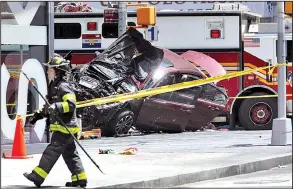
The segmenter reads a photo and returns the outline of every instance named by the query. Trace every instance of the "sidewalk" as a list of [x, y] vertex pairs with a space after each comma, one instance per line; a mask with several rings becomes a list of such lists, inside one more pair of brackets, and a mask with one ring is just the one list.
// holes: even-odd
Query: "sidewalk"
[[273, 168], [269, 170], [260, 171], [252, 173], [239, 175], [230, 177], [222, 178], [194, 183], [178, 186], [177, 187], [182, 189], [193, 188], [221, 188], [219, 187], [226, 188], [240, 188], [238, 189], [245, 188], [261, 188], [265, 189], [272, 188], [280, 188], [280, 187], [289, 189], [290, 188], [292, 189], [292, 164], [287, 164], [289, 165], [280, 166]]
[[[196, 182], [202, 180], [212, 179], [268, 169], [279, 165], [292, 163], [292, 146], [270, 146], [271, 131], [222, 131], [207, 132], [202, 132], [174, 134], [159, 134], [118, 138], [104, 138], [97, 140], [80, 141], [84, 147], [105, 173], [107, 175], [102, 175], [81, 150], [79, 150], [88, 176], [89, 183], [87, 188], [110, 187], [124, 188], [129, 187], [167, 187]], [[35, 154], [32, 159], [24, 160], [14, 160], [2, 159], [1, 172], [2, 188], [26, 188], [34, 185], [23, 177], [23, 173], [32, 169], [37, 165], [40, 158], [40, 154]], [[62, 189], [66, 181], [70, 181], [70, 174], [62, 158], [60, 158], [42, 186], [55, 186]], [[101, 155], [97, 153], [99, 149], [111, 148], [118, 153], [129, 147], [135, 147], [139, 149], [137, 155], [131, 155], [107, 154]]]

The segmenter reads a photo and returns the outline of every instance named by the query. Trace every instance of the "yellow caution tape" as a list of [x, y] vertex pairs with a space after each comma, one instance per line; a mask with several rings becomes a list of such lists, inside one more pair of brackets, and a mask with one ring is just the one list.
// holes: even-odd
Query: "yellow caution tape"
[[[276, 67], [273, 67], [273, 68], [269, 70], [268, 75], [272, 75]], [[292, 64], [288, 64], [285, 66], [292, 67]]]
[[223, 75], [213, 77], [209, 77], [204, 79], [197, 80], [185, 82], [170, 85], [149, 89], [143, 90], [135, 92], [116, 95], [100, 98], [84, 101], [78, 103], [77, 107], [79, 108], [91, 106], [95, 105], [99, 105], [116, 102], [127, 101], [134, 99], [165, 93], [179, 90], [197, 86], [217, 81], [228, 79], [245, 75], [258, 71], [265, 69], [281, 66], [287, 66], [287, 64], [285, 63], [284, 63], [272, 66], [268, 66], [251, 69], [237, 72], [230, 73]]
[[[209, 77], [204, 79], [197, 80], [185, 82], [169, 85], [155, 88], [142, 90], [135, 92], [125, 93], [117, 95], [108, 96], [108, 97], [99, 98], [88, 100], [77, 102], [77, 108], [81, 108], [91, 106], [101, 105], [109, 103], [127, 101], [144, 97], [156, 95], [164, 93], [171, 92], [188, 88], [198, 86], [217, 81], [233, 78], [253, 73], [254, 72], [259, 71], [264, 69], [273, 68], [281, 66], [288, 66], [288, 64], [286, 63], [281, 63], [276, 65], [270, 66], [261, 67], [247, 70], [230, 73], [223, 75], [213, 77]], [[255, 97], [250, 96], [244, 97], [245, 96], [241, 97], [229, 97], [232, 98], [261, 98], [264, 96], [253, 96]], [[276, 97], [279, 95], [265, 95], [265, 97]], [[29, 117], [27, 116], [31, 116], [34, 114], [30, 114], [25, 116]]]
[[268, 73], [269, 75], [273, 75], [272, 74], [276, 67], [274, 67], [271, 69], [270, 70]]

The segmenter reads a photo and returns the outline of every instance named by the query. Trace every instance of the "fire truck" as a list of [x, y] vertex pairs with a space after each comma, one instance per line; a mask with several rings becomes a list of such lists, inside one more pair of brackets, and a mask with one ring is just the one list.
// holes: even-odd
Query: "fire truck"
[[[154, 45], [169, 49], [179, 54], [192, 50], [202, 52], [213, 58], [217, 61], [230, 73], [265, 66], [277, 64], [277, 23], [262, 23], [260, 15], [244, 10], [223, 10], [215, 5], [213, 10], [181, 11], [162, 11], [157, 12], [157, 18], [156, 26], [150, 26], [146, 29], [139, 29]], [[277, 97], [263, 98], [253, 98], [253, 96], [270, 95], [278, 94], [277, 85], [277, 69], [271, 70], [269, 69], [256, 72], [240, 77], [223, 80], [216, 83], [228, 89], [230, 110], [229, 114], [221, 116], [212, 121], [224, 124], [228, 123], [232, 126], [238, 125], [247, 130], [263, 130], [272, 128], [273, 119], [277, 117], [278, 112]], [[54, 44], [56, 53], [65, 54], [72, 49], [72, 65], [86, 64], [96, 56], [95, 52], [102, 51], [106, 48], [116, 39], [118, 34], [117, 27], [117, 23], [113, 23], [105, 22], [104, 13], [102, 12], [89, 13], [77, 12], [71, 13], [55, 13], [55, 40]], [[287, 87], [287, 115], [292, 118], [292, 83], [292, 68], [291, 56], [292, 32], [291, 23], [287, 23], [286, 28], [287, 56], [287, 60], [291, 66], [287, 67], [288, 82], [286, 83]], [[136, 26], [136, 12], [128, 12], [127, 20], [128, 26]], [[240, 98], [244, 96], [248, 98]]]

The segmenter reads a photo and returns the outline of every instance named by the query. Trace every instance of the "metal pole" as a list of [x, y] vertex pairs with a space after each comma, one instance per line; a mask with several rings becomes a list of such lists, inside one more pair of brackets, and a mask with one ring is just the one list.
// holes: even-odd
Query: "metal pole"
[[[50, 57], [54, 55], [54, 3], [53, 1], [49, 2], [51, 1], [47, 2], [47, 21], [48, 24], [47, 25], [48, 38], [47, 39], [48, 43], [47, 45], [48, 49], [47, 53], [48, 53], [46, 58], [48, 61], [49, 57]], [[51, 133], [49, 132], [49, 128], [47, 125], [46, 129], [46, 134], [48, 144], [49, 143], [51, 139]], [[47, 122], [45, 123], [47, 124]]]
[[52, 1], [50, 2], [48, 2], [48, 8], [47, 6], [48, 14], [48, 31], [47, 29], [48, 33], [48, 55], [49, 57], [54, 55], [54, 2]]
[[126, 32], [127, 22], [127, 11], [126, 2], [119, 2], [118, 5], [118, 37], [119, 37], [125, 33]]
[[[291, 119], [287, 119], [286, 116], [286, 82], [287, 78], [286, 77], [286, 67], [284, 66], [279, 66], [278, 69], [278, 118], [273, 120], [272, 136], [271, 141], [271, 145], [286, 145], [290, 142], [291, 145], [292, 143], [292, 130]], [[277, 8], [278, 26], [277, 57], [278, 64], [286, 62], [286, 43], [285, 39], [284, 8], [284, 2], [277, 2]]]
[[[284, 18], [285, 20], [284, 13], [284, 2], [278, 2], [278, 15], [279, 19], [278, 24], [278, 40], [277, 47], [278, 45], [277, 59], [278, 63], [282, 63], [286, 62], [286, 48], [285, 33], [285, 29]], [[286, 118], [286, 68], [285, 66], [282, 66], [278, 67], [278, 91], [279, 95], [278, 100], [278, 117], [281, 118]]]

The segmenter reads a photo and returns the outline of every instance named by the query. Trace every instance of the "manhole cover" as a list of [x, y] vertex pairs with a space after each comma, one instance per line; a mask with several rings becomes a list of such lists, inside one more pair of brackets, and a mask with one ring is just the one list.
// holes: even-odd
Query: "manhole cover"
[[238, 182], [234, 182], [234, 184], [263, 184], [276, 183], [280, 183], [290, 181], [288, 180], [263, 180], [259, 181], [246, 181]]

